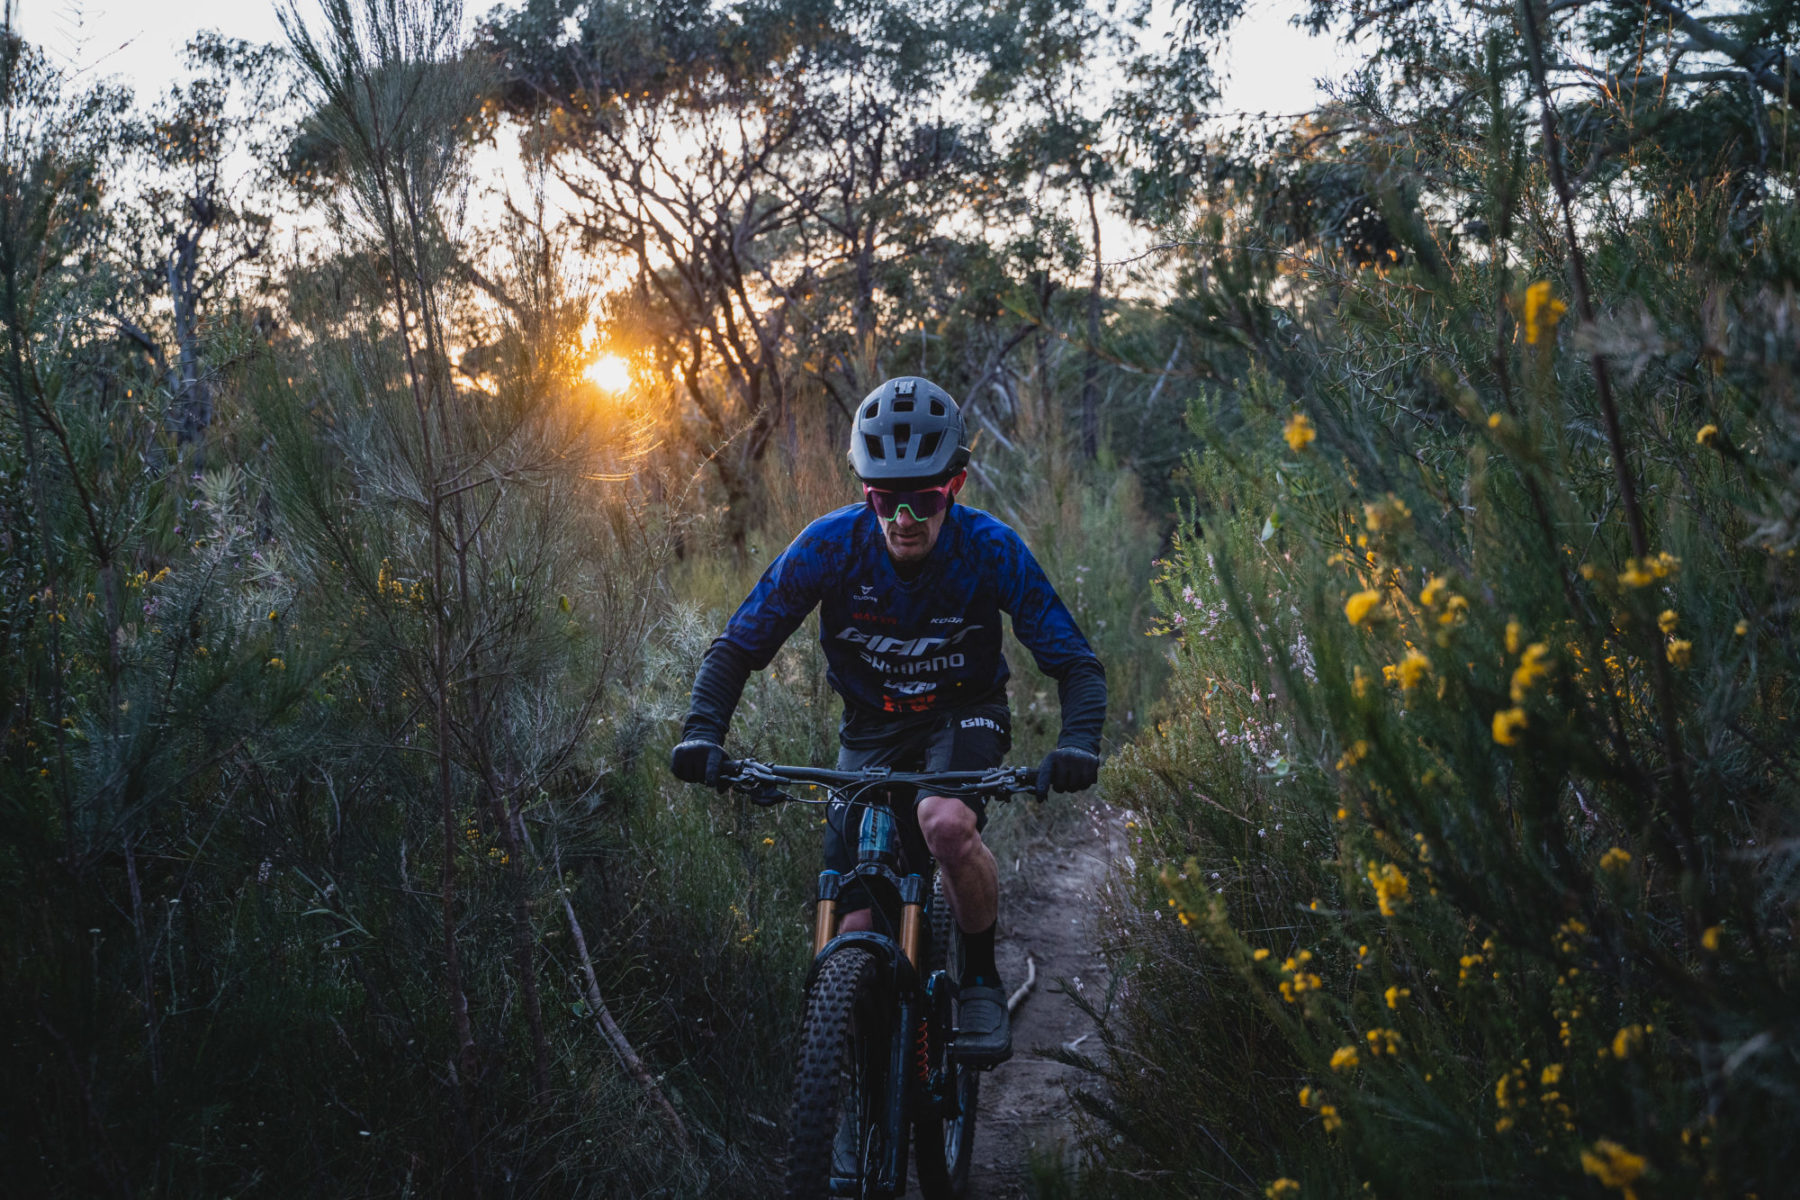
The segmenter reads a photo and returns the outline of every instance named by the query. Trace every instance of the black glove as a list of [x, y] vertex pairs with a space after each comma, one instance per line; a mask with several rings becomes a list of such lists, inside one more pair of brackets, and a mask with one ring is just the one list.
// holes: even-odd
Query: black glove
[[1059, 747], [1046, 756], [1038, 770], [1035, 792], [1038, 799], [1044, 799], [1051, 788], [1060, 793], [1081, 791], [1093, 786], [1097, 779], [1100, 761], [1097, 755], [1073, 747]]
[[698, 738], [691, 738], [678, 743], [671, 752], [670, 769], [676, 778], [685, 782], [718, 787], [720, 770], [725, 758], [723, 748], [715, 742]]

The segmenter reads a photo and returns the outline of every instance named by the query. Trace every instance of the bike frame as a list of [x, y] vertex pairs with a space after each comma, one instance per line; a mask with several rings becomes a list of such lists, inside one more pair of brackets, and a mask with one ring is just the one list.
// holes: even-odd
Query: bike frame
[[[902, 773], [879, 767], [856, 772], [766, 765], [746, 760], [723, 764], [720, 780], [763, 806], [799, 800], [780, 789], [785, 785], [810, 784], [828, 788], [832, 798], [824, 803], [844, 803], [846, 815], [861, 806], [856, 866], [846, 873], [828, 869], [819, 875], [814, 927], [815, 956], [806, 985], [810, 994], [824, 961], [851, 946], [868, 952], [876, 961], [894, 1005], [885, 1084], [885, 1158], [875, 1179], [863, 1181], [873, 1196], [899, 1196], [905, 1185], [909, 1132], [916, 1102], [947, 1109], [955, 1099], [933, 1093], [944, 1086], [936, 1073], [921, 1079], [915, 1065], [924, 1060], [932, 1025], [947, 1020], [955, 983], [944, 970], [922, 979], [921, 946], [930, 874], [899, 874], [901, 846], [888, 795], [895, 788], [924, 788], [935, 794], [1005, 798], [1036, 790], [1028, 768], [997, 768], [985, 771]], [[899, 914], [899, 938], [874, 930], [840, 932], [839, 899], [846, 885], [859, 882], [870, 895], [872, 909]]]

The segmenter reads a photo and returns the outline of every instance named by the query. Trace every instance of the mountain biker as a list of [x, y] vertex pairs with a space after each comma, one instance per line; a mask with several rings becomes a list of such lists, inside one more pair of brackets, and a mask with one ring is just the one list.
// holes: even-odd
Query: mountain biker
[[[1010, 613], [1015, 634], [1058, 686], [1062, 718], [1059, 740], [1038, 771], [1037, 791], [1079, 792], [1095, 783], [1106, 698], [1104, 669], [1017, 532], [985, 512], [956, 504], [970, 456], [959, 407], [942, 388], [919, 377], [890, 379], [865, 397], [854, 420], [849, 457], [865, 497], [813, 521], [771, 565], [702, 658], [681, 740], [671, 754], [671, 770], [681, 780], [717, 786], [724, 736], [751, 670], [764, 668], [816, 605], [830, 683], [845, 701], [837, 769], [974, 770], [999, 766], [1011, 745], [1000, 612]], [[992, 1066], [1011, 1057], [1011, 1034], [1003, 986], [994, 955], [998, 895], [996, 862], [982, 840], [984, 800], [924, 795], [894, 808], [908, 862], [919, 863], [926, 849], [936, 859], [964, 947], [956, 1053], [971, 1066]], [[825, 866], [847, 873], [856, 863], [856, 833], [837, 811], [826, 825]], [[854, 884], [839, 896], [845, 932], [871, 927], [870, 897]]]

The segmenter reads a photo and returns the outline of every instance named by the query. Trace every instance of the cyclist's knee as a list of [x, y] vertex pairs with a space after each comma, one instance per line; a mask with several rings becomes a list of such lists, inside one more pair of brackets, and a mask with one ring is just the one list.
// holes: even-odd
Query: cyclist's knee
[[948, 797], [928, 797], [920, 802], [917, 810], [920, 829], [933, 856], [941, 862], [958, 862], [972, 852], [981, 842], [975, 813], [959, 799]]

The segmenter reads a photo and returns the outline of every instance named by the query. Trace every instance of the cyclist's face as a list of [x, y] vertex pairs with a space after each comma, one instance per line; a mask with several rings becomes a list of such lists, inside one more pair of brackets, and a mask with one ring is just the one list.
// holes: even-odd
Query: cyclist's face
[[[892, 518], [882, 518], [881, 523], [891, 557], [898, 563], [914, 563], [923, 560], [933, 548], [948, 512], [947, 506], [923, 520], [916, 517], [910, 506], [901, 505]], [[960, 474], [950, 481], [946, 490], [952, 497], [959, 491], [964, 481], [964, 476]]]

